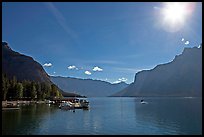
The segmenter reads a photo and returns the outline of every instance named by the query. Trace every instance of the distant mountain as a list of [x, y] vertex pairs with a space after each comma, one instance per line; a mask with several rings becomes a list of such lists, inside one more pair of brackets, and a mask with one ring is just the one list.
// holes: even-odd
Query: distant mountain
[[51, 81], [52, 81], [57, 85], [63, 90], [66, 91], [75, 92], [81, 95], [84, 95], [88, 97], [103, 97], [111, 95], [123, 89], [129, 85], [123, 82], [116, 84], [112, 84], [104, 81], [88, 79], [80, 79], [76, 78], [64, 77], [56, 76], [58, 77], [51, 76]]
[[[21, 54], [12, 50], [9, 46], [7, 42], [2, 42], [2, 73], [8, 74], [6, 75], [10, 78], [13, 78], [11, 77], [16, 76], [17, 80], [21, 81], [26, 80], [40, 82], [45, 82], [51, 84], [53, 84], [49, 76], [45, 71], [41, 65], [31, 57]], [[66, 96], [75, 96], [75, 94], [73, 93], [69, 93], [65, 92], [60, 89], [59, 89], [65, 97]]]
[[202, 46], [199, 48], [196, 47], [192, 48], [185, 48], [182, 54], [175, 57], [173, 61], [168, 63], [159, 65], [154, 68], [155, 69], [148, 70], [144, 70], [137, 73], [136, 73], [134, 82], [124, 89], [112, 95], [113, 96], [201, 96], [202, 94]]

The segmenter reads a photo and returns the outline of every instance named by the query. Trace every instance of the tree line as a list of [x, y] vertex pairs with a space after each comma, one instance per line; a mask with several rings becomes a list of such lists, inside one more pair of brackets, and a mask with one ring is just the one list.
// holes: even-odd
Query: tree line
[[59, 98], [63, 97], [61, 93], [58, 89], [58, 88], [55, 84], [51, 84], [43, 82], [42, 83], [38, 82], [31, 81], [25, 80], [21, 81], [21, 82], [17, 80], [15, 76], [12, 77], [14, 78], [9, 79], [7, 75], [3, 73], [2, 76], [2, 100], [24, 100], [22, 99], [31, 100], [40, 100], [49, 99], [54, 97]]

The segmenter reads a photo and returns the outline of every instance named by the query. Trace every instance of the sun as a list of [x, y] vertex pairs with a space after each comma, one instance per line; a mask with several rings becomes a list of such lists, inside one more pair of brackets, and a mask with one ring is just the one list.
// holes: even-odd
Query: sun
[[178, 3], [179, 2], [174, 2], [176, 3], [167, 3], [165, 8], [163, 9], [164, 19], [166, 21], [172, 24], [180, 23], [184, 21], [187, 15], [186, 5]]
[[165, 2], [162, 9], [161, 8], [161, 13], [163, 21], [163, 24], [165, 24], [165, 26], [172, 30], [172, 31], [177, 30], [186, 23], [186, 21], [189, 17], [193, 10], [194, 4], [193, 2]]

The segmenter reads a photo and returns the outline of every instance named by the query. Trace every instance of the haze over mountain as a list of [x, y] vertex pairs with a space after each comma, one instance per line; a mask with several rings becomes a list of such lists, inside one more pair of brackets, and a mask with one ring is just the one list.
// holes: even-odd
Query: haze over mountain
[[129, 85], [128, 87], [123, 90], [112, 95], [113, 96], [201, 96], [202, 94], [202, 45], [200, 48], [196, 47], [190, 48], [185, 48], [181, 55], [176, 55], [176, 56], [173, 61], [170, 62], [165, 64], [158, 65], [154, 68], [150, 70], [144, 70], [137, 73], [136, 73], [134, 82]]
[[[2, 73], [8, 74], [6, 75], [10, 78], [13, 78], [11, 77], [16, 76], [17, 80], [20, 81], [26, 80], [38, 82], [43, 82], [51, 84], [53, 84], [53, 83], [50, 79], [49, 75], [48, 75], [40, 64], [31, 57], [21, 54], [12, 50], [9, 46], [7, 42], [2, 42]], [[64, 96], [79, 96], [72, 93], [65, 92], [60, 89], [59, 89]]]
[[75, 92], [81, 95], [84, 95], [88, 97], [102, 97], [109, 96], [123, 89], [129, 85], [123, 82], [116, 84], [111, 84], [111, 83], [99, 80], [85, 79], [72, 78], [68, 77], [54, 76], [50, 76], [52, 82], [54, 83], [62, 89], [62, 90], [67, 91]]

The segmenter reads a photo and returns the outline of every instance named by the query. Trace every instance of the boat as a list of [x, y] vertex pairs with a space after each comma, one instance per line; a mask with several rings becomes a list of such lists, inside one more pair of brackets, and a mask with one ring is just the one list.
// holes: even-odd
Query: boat
[[69, 99], [71, 100], [63, 101], [64, 102], [60, 103], [59, 108], [62, 109], [70, 110], [71, 109], [88, 109], [89, 107], [89, 102], [87, 100], [83, 99], [79, 99], [73, 98], [75, 99]]
[[54, 104], [55, 102], [50, 100], [46, 100], [45, 103], [48, 104]]
[[147, 104], [149, 103], [143, 100], [142, 99], [140, 103], [143, 104]]
[[68, 109], [66, 110], [74, 109], [71, 102], [67, 101], [66, 101], [62, 103], [60, 103], [59, 108], [62, 109]]

